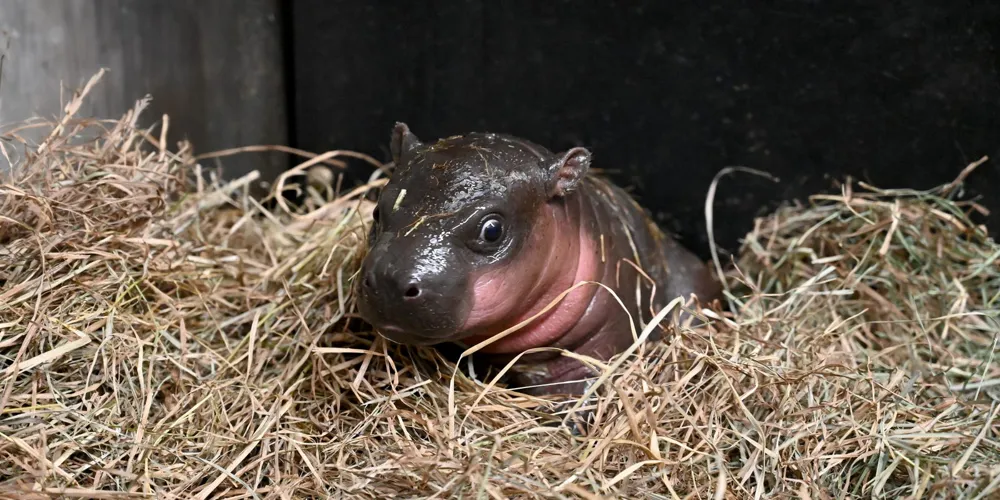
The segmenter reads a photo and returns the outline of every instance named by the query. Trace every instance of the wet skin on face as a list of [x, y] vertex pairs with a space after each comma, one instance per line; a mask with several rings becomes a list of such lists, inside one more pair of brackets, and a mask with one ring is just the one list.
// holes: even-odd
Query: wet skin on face
[[[403, 124], [395, 125], [390, 146], [396, 168], [380, 194], [368, 240], [368, 253], [362, 264], [358, 294], [359, 312], [383, 337], [402, 344], [425, 345], [454, 342], [470, 345], [486, 340], [534, 315], [579, 281], [599, 281], [615, 289], [632, 316], [661, 305], [678, 295], [694, 294], [709, 301], [719, 293], [704, 264], [659, 231], [634, 200], [617, 187], [588, 175], [591, 156], [584, 147], [556, 153], [522, 139], [501, 134], [475, 133], [423, 143]], [[531, 347], [554, 346], [605, 359], [633, 342], [627, 315], [610, 295], [592, 286], [576, 288], [552, 309], [522, 329], [481, 350], [501, 360]], [[580, 371], [580, 365], [542, 357], [523, 358], [525, 382], [552, 382]], [[636, 298], [636, 285], [649, 297]], [[643, 269], [643, 274], [626, 264], [627, 260]], [[660, 297], [649, 294], [655, 282]], [[567, 391], [580, 392], [577, 385]]]
[[431, 144], [423, 144], [402, 124], [394, 130], [392, 146], [396, 167], [389, 182], [380, 194], [369, 239], [369, 252], [362, 266], [359, 306], [362, 314], [384, 337], [399, 343], [425, 345], [458, 340], [500, 327], [511, 311], [483, 311], [484, 303], [498, 303], [476, 295], [476, 285], [483, 289], [482, 277], [520, 267], [529, 267], [519, 276], [506, 276], [507, 286], [496, 286], [494, 293], [511, 295], [512, 302], [521, 302], [523, 294], [532, 295], [533, 281], [546, 268], [542, 260], [535, 266], [518, 266], [516, 262], [523, 253], [536, 254], [540, 235], [552, 233], [552, 221], [539, 214], [546, 209], [552, 157], [541, 147], [500, 134], [474, 134], [443, 139]]

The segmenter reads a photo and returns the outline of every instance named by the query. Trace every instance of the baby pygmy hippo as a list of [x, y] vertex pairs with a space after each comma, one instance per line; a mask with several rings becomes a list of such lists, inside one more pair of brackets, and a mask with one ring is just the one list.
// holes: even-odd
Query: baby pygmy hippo
[[[719, 298], [720, 287], [704, 263], [664, 234], [625, 191], [590, 173], [591, 153], [580, 146], [558, 154], [518, 137], [491, 133], [471, 133], [424, 144], [402, 123], [395, 124], [390, 147], [395, 169], [379, 196], [367, 253], [359, 276], [358, 305], [360, 314], [385, 338], [398, 343], [416, 345], [450, 343], [474, 346], [537, 314], [561, 294], [581, 281], [597, 281], [613, 289], [633, 317], [637, 330], [671, 300], [696, 294], [702, 303]], [[583, 284], [540, 317], [478, 352], [500, 367], [526, 348], [556, 347], [604, 360], [624, 350], [634, 341], [626, 312], [608, 291], [594, 284]], [[525, 355], [513, 366], [513, 382], [531, 394], [582, 394], [588, 385], [580, 380], [592, 377], [589, 366], [552, 350]]]

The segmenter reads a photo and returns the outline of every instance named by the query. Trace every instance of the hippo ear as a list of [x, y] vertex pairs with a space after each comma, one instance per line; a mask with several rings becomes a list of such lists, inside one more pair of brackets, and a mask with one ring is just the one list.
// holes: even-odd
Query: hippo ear
[[407, 152], [420, 144], [419, 139], [410, 130], [407, 124], [398, 121], [393, 128], [390, 144], [390, 148], [393, 162], [398, 165], [400, 157]]
[[561, 155], [549, 168], [548, 193], [550, 197], [562, 197], [574, 191], [589, 171], [591, 160], [591, 152], [583, 147], [576, 147]]

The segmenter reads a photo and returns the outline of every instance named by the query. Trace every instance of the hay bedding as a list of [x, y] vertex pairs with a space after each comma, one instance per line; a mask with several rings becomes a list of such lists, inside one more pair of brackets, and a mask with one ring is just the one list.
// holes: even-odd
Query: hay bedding
[[[166, 118], [152, 130], [134, 126], [144, 103], [120, 120], [106, 122], [73, 118], [81, 93], [43, 142], [14, 157], [15, 175], [0, 191], [0, 495], [13, 497], [302, 498], [325, 497], [550, 498], [995, 498], [1000, 488], [1000, 371], [997, 360], [1000, 248], [968, 219], [973, 207], [948, 200], [958, 184], [927, 193], [871, 190], [814, 198], [809, 206], [790, 206], [756, 222], [727, 278], [736, 312], [638, 349], [607, 375], [591, 428], [578, 437], [545, 413], [546, 404], [466, 377], [434, 351], [387, 346], [351, 318], [350, 288], [371, 208], [360, 190], [335, 196], [305, 212], [268, 211], [244, 193], [253, 176], [229, 183], [194, 181], [199, 164], [186, 143], [171, 151]], [[4, 154], [17, 150], [19, 129], [7, 129], [2, 136]], [[306, 165], [338, 161], [333, 153], [310, 159]]]

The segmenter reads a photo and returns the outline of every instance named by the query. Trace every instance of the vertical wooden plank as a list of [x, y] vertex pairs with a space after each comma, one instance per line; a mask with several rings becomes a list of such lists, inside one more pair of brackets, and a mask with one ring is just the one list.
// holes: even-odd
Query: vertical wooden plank
[[[118, 117], [147, 93], [153, 98], [146, 120], [159, 119], [164, 112], [171, 117], [171, 140], [189, 139], [200, 152], [252, 144], [287, 142], [286, 103], [279, 0], [82, 0], [62, 1], [4, 0], [0, 12], [0, 48], [4, 35], [8, 41], [0, 91], [0, 123], [19, 121], [35, 116], [52, 117], [60, 114], [60, 95], [80, 86], [103, 66], [109, 71], [80, 114], [102, 117]], [[225, 177], [232, 178], [256, 169], [268, 180], [288, 166], [285, 156], [275, 155], [242, 155], [225, 159]]]

